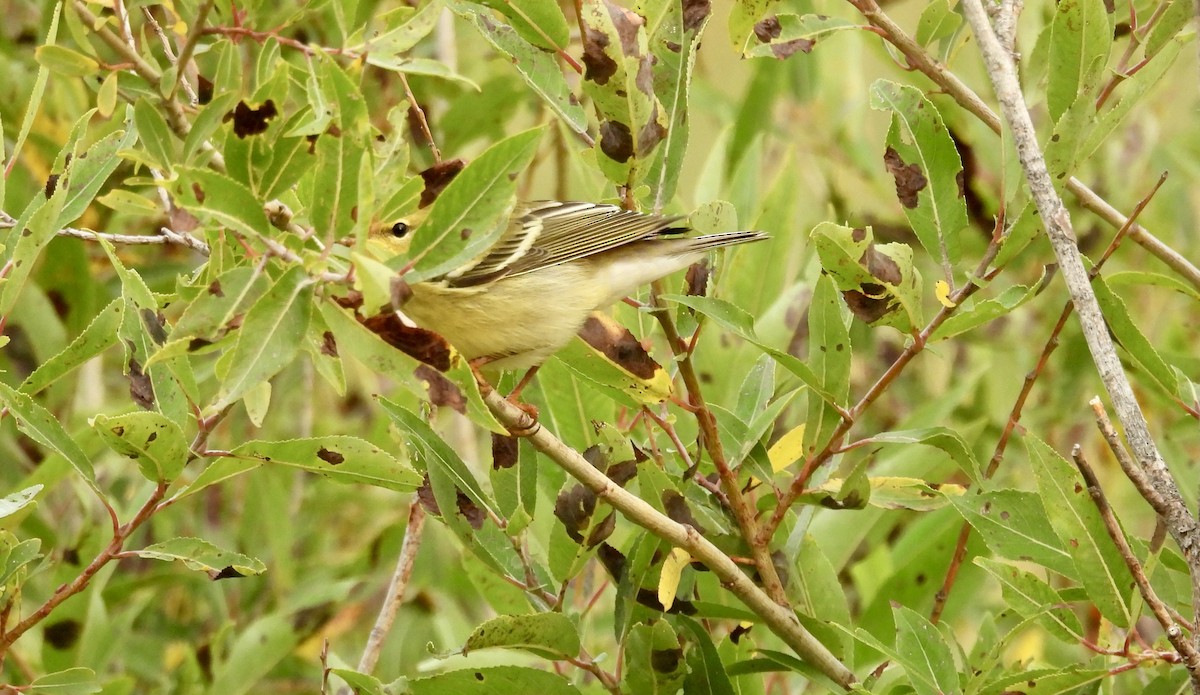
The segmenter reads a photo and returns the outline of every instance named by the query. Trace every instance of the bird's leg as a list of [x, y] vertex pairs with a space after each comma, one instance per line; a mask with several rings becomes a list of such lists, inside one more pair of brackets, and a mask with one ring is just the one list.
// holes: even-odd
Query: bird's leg
[[[522, 377], [512, 391], [506, 396], [506, 400], [519, 408], [532, 418], [533, 422], [532, 427], [510, 430], [511, 434], [518, 437], [530, 436], [540, 428], [538, 421], [539, 412], [535, 405], [519, 401], [520, 392], [529, 385], [539, 369], [539, 365], [530, 368]], [[478, 382], [490, 389], [490, 384], [484, 377], [481, 371], [482, 367], [494, 360], [490, 357], [484, 356], [470, 360], [469, 364]]]

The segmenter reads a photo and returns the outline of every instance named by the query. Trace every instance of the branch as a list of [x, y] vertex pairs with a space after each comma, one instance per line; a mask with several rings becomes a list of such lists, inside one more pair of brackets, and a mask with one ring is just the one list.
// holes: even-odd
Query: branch
[[1200, 534], [1196, 521], [1191, 515], [1150, 433], [1148, 424], [1120, 362], [1079, 253], [1069, 215], [1053, 186], [1009, 55], [992, 32], [980, 0], [965, 0], [963, 5], [1006, 120], [1011, 130], [1020, 161], [1064, 278], [1094, 363], [1126, 433], [1126, 437], [1138, 463], [1156, 490], [1167, 503], [1164, 521], [1188, 561], [1193, 580], [1193, 611], [1200, 615]]
[[675, 522], [632, 493], [620, 487], [526, 413], [490, 388], [483, 398], [491, 412], [507, 427], [515, 431], [531, 431], [528, 438], [535, 448], [548, 457], [634, 523], [675, 546], [683, 549], [710, 569], [726, 587], [762, 619], [767, 626], [801, 657], [845, 689], [857, 681], [854, 675], [800, 624], [793, 612], [777, 604], [760, 588], [723, 552], [692, 527]]
[[1080, 445], [1076, 444], [1072, 450], [1072, 456], [1087, 485], [1088, 491], [1103, 520], [1106, 529], [1130, 571], [1142, 596], [1165, 632], [1168, 639], [1180, 655], [1191, 679], [1194, 692], [1200, 692], [1200, 653], [1195, 646], [1184, 637], [1182, 630], [1172, 617], [1166, 606], [1158, 597], [1120, 527], [1094, 472], [1083, 456]]
[[409, 516], [395, 571], [381, 610], [371, 631], [365, 648], [357, 667], [358, 672], [368, 674], [372, 672], [378, 660], [385, 639], [391, 628], [403, 599], [413, 570], [415, 558], [420, 547], [425, 515], [423, 507], [415, 497], [410, 502]]
[[[1002, 133], [1002, 125], [999, 117], [974, 91], [932, 57], [881, 9], [875, 0], [849, 0], [871, 24], [878, 28], [887, 41], [903, 53], [911, 66], [925, 75], [961, 106], [973, 114], [997, 135]], [[1147, 251], [1183, 277], [1196, 288], [1200, 290], [1200, 270], [1140, 225], [1130, 227], [1129, 236]], [[1111, 225], [1118, 228], [1126, 224], [1128, 219], [1076, 177], [1069, 177], [1065, 187], [1076, 196], [1082, 206], [1096, 214]]]

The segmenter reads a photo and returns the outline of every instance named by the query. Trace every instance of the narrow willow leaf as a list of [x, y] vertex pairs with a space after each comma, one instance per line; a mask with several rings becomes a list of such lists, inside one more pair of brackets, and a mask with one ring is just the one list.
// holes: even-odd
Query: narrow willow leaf
[[[822, 274], [815, 285], [808, 313], [808, 325], [809, 365], [820, 380], [823, 390], [833, 396], [840, 405], [847, 402], [849, 395], [851, 352], [850, 335], [843, 317], [841, 299], [836, 287], [828, 275]], [[838, 409], [814, 396], [810, 400], [806, 421], [805, 440], [805, 453], [813, 453], [828, 440], [833, 431], [842, 423]]]
[[122, 322], [125, 303], [120, 298], [111, 302], [94, 317], [90, 324], [62, 351], [39, 365], [25, 380], [19, 388], [23, 393], [34, 395], [94, 357], [117, 343], [117, 331]]
[[1176, 38], [1167, 42], [1144, 67], [1123, 81], [1114, 94], [1115, 102], [1110, 100], [1111, 106], [1099, 115], [1098, 121], [1080, 150], [1080, 159], [1087, 159], [1104, 143], [1110, 141], [1110, 136], [1125, 119], [1135, 106], [1143, 102], [1144, 95], [1162, 79], [1178, 57], [1183, 46], [1195, 39], [1193, 35], [1185, 38]]
[[188, 569], [209, 573], [213, 578], [224, 578], [259, 575], [266, 571], [266, 567], [262, 561], [252, 557], [222, 549], [207, 541], [199, 538], [178, 537], [131, 552], [140, 557], [157, 560], [182, 562]]
[[687, 665], [681, 643], [670, 623], [661, 619], [651, 624], [639, 623], [630, 630], [623, 643], [622, 650], [624, 669], [622, 692], [635, 693], [676, 693], [687, 674]]
[[463, 656], [478, 649], [493, 647], [525, 650], [548, 659], [567, 659], [576, 657], [580, 649], [579, 629], [571, 619], [562, 613], [551, 612], [522, 615], [502, 615], [491, 619], [476, 627], [466, 641], [462, 649]]
[[779, 0], [736, 0], [729, 13], [728, 26], [729, 37], [734, 52], [739, 55], [744, 55], [750, 42], [754, 37], [754, 29], [756, 24], [762, 20], [779, 4]]
[[927, 46], [934, 41], [953, 35], [963, 25], [963, 17], [952, 9], [948, 0], [933, 0], [922, 10], [915, 35], [916, 40], [923, 46]]
[[1128, 601], [1134, 585], [1132, 576], [1107, 532], [1103, 521], [1075, 468], [1049, 446], [1028, 433], [1024, 439], [1041, 496], [1045, 499], [1047, 514], [1055, 532], [1072, 557], [1088, 597], [1105, 617], [1120, 627], [1128, 627], [1130, 620]]
[[10, 516], [14, 514], [32, 503], [35, 497], [44, 487], [44, 485], [36, 484], [20, 491], [6, 496], [0, 499], [0, 519]]
[[[46, 65], [39, 65], [34, 84], [28, 99], [23, 119], [12, 149], [12, 156], [14, 160], [20, 154], [26, 139], [39, 112], [42, 99], [45, 94], [50, 72]], [[58, 26], [61, 14], [60, 10], [61, 6], [56, 3], [51, 11], [50, 24], [45, 40], [41, 47], [56, 46]], [[0, 183], [7, 178], [7, 173], [0, 175]], [[8, 309], [2, 309], [0, 315], [8, 315]], [[0, 196], [0, 203], [4, 203], [3, 196]]]
[[536, 152], [544, 128], [540, 127], [522, 132], [494, 144], [463, 169], [438, 197], [431, 208], [428, 219], [419, 226], [415, 233], [409, 257], [414, 266], [410, 282], [436, 277], [455, 269], [490, 246], [508, 226], [507, 215], [511, 209], [516, 188], [516, 179], [526, 168]]
[[959, 233], [967, 225], [966, 208], [960, 184], [963, 167], [956, 148], [937, 108], [917, 88], [878, 79], [871, 87], [871, 105], [873, 109], [890, 111], [892, 116], [884, 162], [895, 181], [897, 195], [904, 212], [926, 252], [951, 269], [960, 257]]
[[1075, 580], [1078, 575], [1073, 559], [1063, 548], [1048, 518], [1040, 497], [1035, 493], [1016, 490], [997, 490], [960, 496], [950, 496], [949, 500], [966, 521], [979, 533], [993, 553], [1009, 560], [1033, 562]]
[[157, 412], [135, 412], [116, 416], [98, 415], [91, 419], [90, 424], [104, 442], [116, 453], [136, 461], [143, 476], [153, 482], [172, 482], [179, 476], [188, 457], [188, 444], [180, 427]]
[[559, 4], [554, 0], [483, 0], [482, 4], [501, 13], [524, 40], [544, 51], [552, 52], [564, 50], [570, 42], [570, 28]]
[[564, 348], [556, 353], [556, 357], [575, 374], [599, 387], [601, 391], [623, 405], [637, 409], [642, 405], [653, 405], [661, 403], [670, 398], [673, 390], [672, 378], [661, 365], [654, 363], [651, 374], [644, 377], [636, 375], [607, 357], [603, 353], [577, 336]]
[[[231, 457], [256, 460], [261, 464], [284, 465], [301, 469], [341, 483], [364, 484], [402, 492], [413, 490], [421, 484], [421, 478], [417, 473], [386, 451], [360, 438], [341, 435], [277, 441], [251, 441], [234, 448], [230, 453]], [[240, 473], [239, 466], [231, 465], [220, 473]]]
[[959, 686], [958, 672], [951, 649], [937, 628], [924, 617], [911, 609], [903, 606], [894, 606], [893, 615], [897, 630], [896, 653], [915, 691], [920, 695], [949, 695], [962, 692]]
[[[1088, 684], [1096, 683], [1093, 688], [1100, 690], [1100, 682], [1113, 676], [1107, 669], [1089, 669], [1079, 665], [1072, 665], [1056, 669], [1046, 669], [1020, 670], [1016, 672], [1004, 671], [1001, 676], [987, 682], [980, 691], [984, 695], [1002, 695], [1018, 688], [1043, 694], [1064, 695], [1083, 691]], [[1181, 688], [1173, 692], [1183, 692]]]
[[918, 443], [937, 448], [947, 453], [972, 480], [978, 483], [981, 479], [981, 468], [974, 454], [961, 434], [950, 428], [935, 426], [925, 428], [887, 432], [871, 436], [868, 440], [875, 443], [896, 443], [905, 444]]
[[515, 693], [535, 693], [539, 695], [582, 695], [579, 691], [562, 676], [535, 668], [516, 666], [490, 666], [450, 671], [427, 677], [408, 679], [407, 684], [409, 695], [446, 695], [451, 694], [474, 695], [501, 695]]
[[653, 70], [654, 92], [666, 111], [666, 134], [647, 172], [646, 179], [654, 192], [654, 210], [660, 209], [674, 197], [689, 138], [689, 103], [692, 75], [698, 47], [709, 17], [709, 12], [684, 12], [684, 3], [668, 0], [640, 0], [634, 8], [647, 22], [648, 46], [656, 61]]
[[1078, 618], [1055, 589], [1038, 577], [1017, 567], [977, 556], [973, 561], [991, 574], [1000, 582], [1007, 605], [1023, 617], [1036, 619], [1049, 633], [1067, 644], [1074, 645], [1084, 638], [1084, 631]]
[[708, 693], [712, 695], [732, 695], [736, 692], [718, 652], [707, 630], [694, 619], [682, 615], [677, 617], [681, 626], [685, 628], [695, 642], [695, 647], [689, 652], [687, 660], [688, 670], [684, 686], [684, 692], [693, 693]]
[[92, 464], [82, 449], [50, 412], [35, 402], [26, 394], [19, 392], [0, 381], [0, 398], [16, 420], [18, 429], [38, 443], [56, 452], [66, 459], [87, 484], [103, 499], [104, 497], [97, 484]]
[[140, 141], [154, 165], [163, 172], [170, 172], [173, 165], [178, 162], [177, 147], [172, 134], [159, 108], [150, 102], [145, 96], [134, 103], [134, 122], [136, 123]]
[[687, 567], [691, 560], [690, 554], [681, 548], [673, 548], [664, 560], [660, 570], [660, 576], [657, 591], [658, 600], [664, 611], [669, 611], [674, 604], [678, 591], [683, 571]]
[[248, 237], [255, 238], [266, 233], [271, 227], [262, 208], [262, 204], [247, 186], [227, 176], [207, 169], [179, 166], [180, 179], [171, 187], [180, 205], [197, 216], [204, 224], [228, 227]]
[[[1040, 291], [1042, 284], [1040, 282], [1030, 287], [1018, 285], [1006, 289], [999, 295], [993, 298], [978, 301], [973, 304], [961, 307], [957, 312], [940, 325], [930, 338], [931, 342], [950, 338], [967, 332], [1007, 315], [1033, 298]], [[1048, 274], [1043, 271], [1043, 282]]]
[[139, 135], [134, 123], [132, 108], [127, 108], [124, 118], [123, 129], [112, 132], [84, 149], [76, 142], [71, 159], [60, 179], [60, 186], [64, 179], [68, 193], [62, 209], [54, 225], [56, 230], [79, 219], [91, 204], [99, 190], [121, 162], [117, 153], [132, 146]]
[[1136, 324], [1124, 300], [1111, 289], [1103, 276], [1097, 276], [1093, 281], [1092, 285], [1106, 324], [1120, 346], [1124, 349], [1140, 368], [1170, 394], [1174, 394], [1178, 390], [1179, 386], [1176, 374], [1166, 362]]
[[378, 19], [382, 27], [377, 33], [360, 46], [368, 56], [368, 63], [373, 56], [388, 57], [406, 53], [429, 34], [436, 26], [438, 18], [442, 14], [443, 4], [440, 0], [431, 0], [414, 14], [409, 7], [396, 8], [381, 15]]
[[1153, 25], [1145, 39], [1143, 46], [1144, 56], [1151, 59], [1182, 31], [1194, 14], [1194, 7], [1185, 0], [1166, 0], [1166, 8], [1158, 19]]
[[219, 410], [237, 401], [251, 388], [272, 377], [292, 362], [306, 333], [312, 309], [313, 282], [301, 266], [290, 266], [268, 291], [249, 309], [239, 330], [237, 343], [233, 349], [228, 372], [222, 378], [221, 397], [213, 409]]
[[57, 45], [43, 45], [36, 48], [34, 54], [35, 60], [39, 65], [65, 77], [80, 78], [92, 75], [99, 71], [99, 65], [97, 61], [72, 49]]
[[[493, 516], [500, 517], [500, 513], [494, 502], [482, 489], [466, 464], [456, 452], [424, 421], [406, 409], [384, 398], [377, 398], [386, 413], [421, 452], [427, 470], [437, 467], [445, 472], [453, 481], [455, 486], [473, 502]], [[453, 515], [453, 509], [442, 509], [444, 515]]]
[[103, 688], [94, 671], [85, 667], [75, 667], [47, 674], [39, 677], [27, 686], [25, 692], [34, 693], [38, 695], [84, 695], [103, 692]]
[[809, 53], [818, 41], [829, 35], [843, 31], [857, 29], [857, 25], [843, 19], [813, 14], [797, 15], [788, 13], [765, 19], [756, 25], [753, 34], [758, 43], [745, 50], [744, 57], [758, 58], [763, 57], [785, 59], [798, 52]]
[[1092, 0], [1064, 0], [1057, 5], [1052, 23], [1048, 60], [1047, 104], [1052, 119], [1056, 121], [1070, 106], [1081, 92], [1092, 93], [1101, 82], [1112, 42], [1112, 30], [1108, 14], [1103, 3]]

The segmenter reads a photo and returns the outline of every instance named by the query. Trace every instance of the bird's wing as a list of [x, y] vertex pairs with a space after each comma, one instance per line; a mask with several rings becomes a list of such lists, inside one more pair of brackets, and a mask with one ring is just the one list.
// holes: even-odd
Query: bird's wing
[[650, 237], [687, 231], [687, 226], [675, 225], [682, 217], [644, 214], [624, 210], [614, 205], [574, 202], [538, 201], [521, 205], [514, 212], [510, 226], [493, 247], [477, 262], [447, 275], [450, 286], [463, 287], [486, 283], [503, 277], [521, 274], [590, 256]]

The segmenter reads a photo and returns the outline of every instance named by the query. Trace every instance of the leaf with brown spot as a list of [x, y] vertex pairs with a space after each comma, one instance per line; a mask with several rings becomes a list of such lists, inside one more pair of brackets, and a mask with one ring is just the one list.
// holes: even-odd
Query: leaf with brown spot
[[345, 457], [338, 452], [321, 446], [316, 454], [319, 459], [331, 465], [339, 465], [345, 461]]
[[903, 206], [907, 208], [916, 208], [918, 204], [918, 193], [925, 188], [928, 181], [917, 164], [906, 164], [895, 150], [890, 146], [885, 150], [884, 161], [886, 169], [894, 178], [897, 197]]
[[603, 320], [598, 315], [592, 314], [579, 331], [579, 336], [592, 347], [602, 353], [610, 360], [635, 376], [644, 379], [652, 378], [661, 367], [651, 358], [646, 350], [630, 331], [617, 323]]
[[618, 64], [606, 51], [609, 44], [608, 35], [587, 25], [584, 35], [582, 61], [585, 67], [584, 79], [605, 86], [618, 69]]
[[466, 414], [466, 400], [459, 388], [443, 374], [427, 364], [421, 364], [414, 371], [414, 376], [419, 380], [425, 383], [429, 400], [433, 405], [441, 407], [449, 407], [462, 414]]
[[270, 120], [279, 115], [278, 111], [273, 101], [269, 99], [259, 108], [250, 107], [245, 101], [239, 101], [233, 110], [229, 112], [222, 118], [222, 122], [233, 122], [234, 134], [240, 139], [266, 132]]
[[494, 470], [513, 468], [518, 462], [519, 442], [517, 437], [504, 435], [497, 433], [491, 433], [492, 466]]
[[155, 406], [155, 394], [151, 377], [143, 371], [141, 364], [135, 358], [131, 357], [128, 362], [128, 370], [127, 377], [129, 381], [129, 393], [135, 403], [146, 410], [153, 410]]
[[442, 161], [420, 172], [420, 176], [424, 180], [425, 186], [421, 194], [419, 208], [425, 208], [432, 204], [449, 183], [462, 171], [466, 164], [463, 159], [455, 159]]
[[616, 162], [627, 163], [634, 155], [634, 145], [629, 126], [624, 123], [605, 120], [600, 127], [600, 138], [599, 147], [606, 156]]
[[361, 320], [362, 325], [392, 346], [408, 355], [441, 371], [447, 371], [451, 365], [451, 348], [444, 338], [432, 331], [417, 327], [405, 325], [394, 312], [389, 311]]

